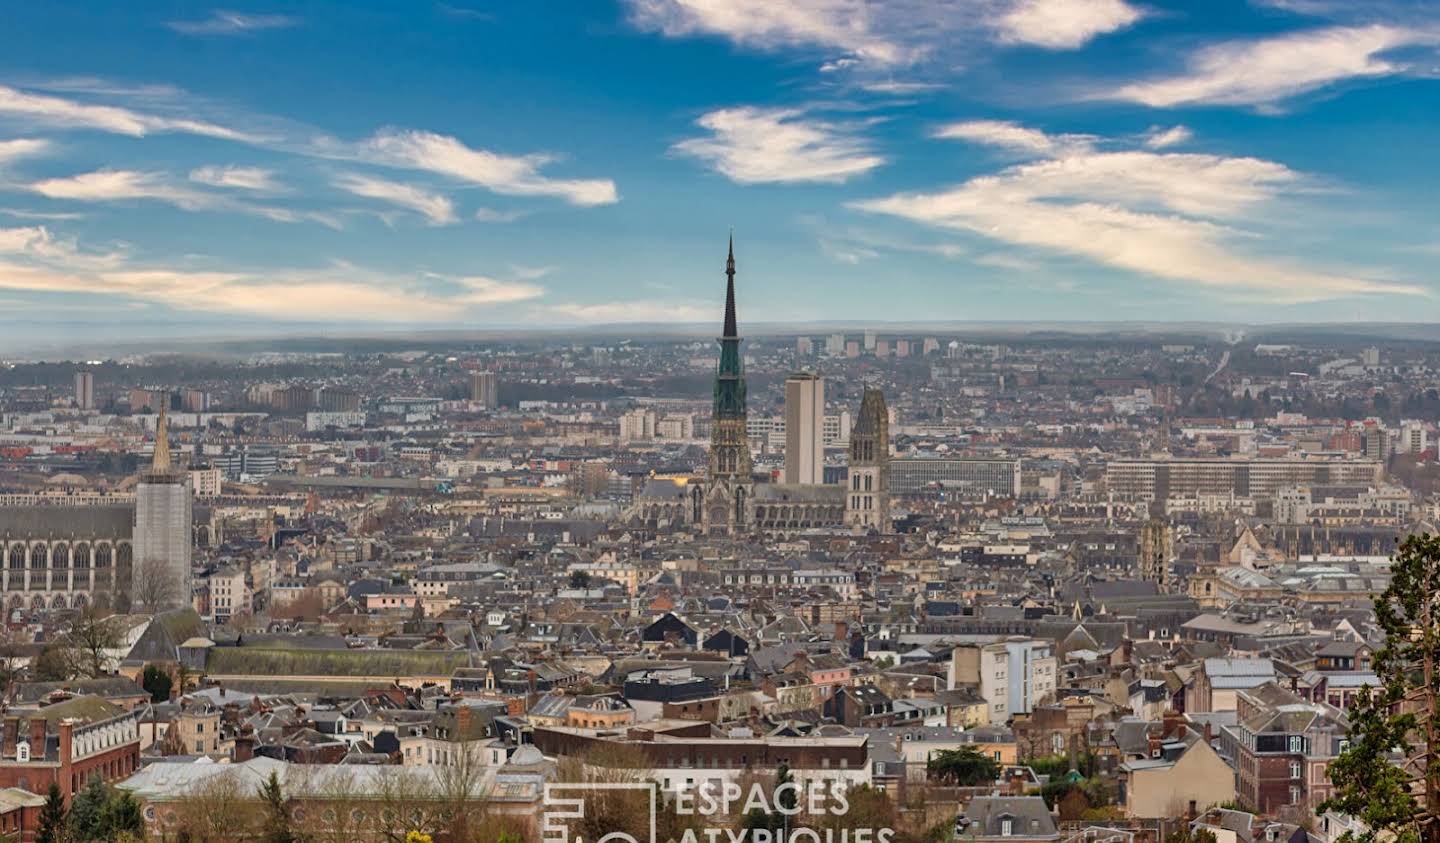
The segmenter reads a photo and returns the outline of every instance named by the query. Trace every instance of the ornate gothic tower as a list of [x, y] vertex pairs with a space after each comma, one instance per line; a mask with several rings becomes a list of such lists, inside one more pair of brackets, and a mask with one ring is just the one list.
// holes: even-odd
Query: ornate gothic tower
[[746, 430], [746, 390], [737, 325], [734, 276], [735, 270], [732, 235], [726, 264], [727, 286], [723, 331], [720, 339], [720, 357], [715, 381], [712, 432], [706, 488], [700, 514], [703, 529], [708, 533], [737, 533], [748, 527], [752, 479], [752, 460]]
[[879, 389], [867, 387], [864, 392], [857, 422], [851, 431], [845, 521], [847, 525], [882, 533], [890, 531], [888, 484], [888, 413], [883, 394]]
[[1144, 580], [1156, 583], [1161, 593], [1168, 592], [1169, 583], [1170, 563], [1174, 555], [1173, 542], [1173, 532], [1168, 522], [1157, 516], [1150, 519], [1143, 525], [1139, 538], [1139, 576]]

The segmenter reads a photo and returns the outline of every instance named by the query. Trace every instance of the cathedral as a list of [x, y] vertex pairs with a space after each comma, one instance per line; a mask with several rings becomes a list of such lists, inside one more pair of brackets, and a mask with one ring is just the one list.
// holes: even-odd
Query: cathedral
[[158, 423], [154, 457], [150, 469], [139, 476], [134, 504], [38, 504], [0, 507], [0, 603], [6, 612], [75, 609], [93, 605], [115, 605], [115, 597], [124, 595], [130, 605], [142, 604], [152, 611], [191, 604], [191, 564], [193, 535], [193, 503], [188, 474], [172, 467], [163, 409]]
[[843, 529], [882, 533], [890, 531], [888, 484], [888, 412], [881, 391], [867, 387], [850, 444], [850, 479], [846, 485], [756, 483], [746, 428], [746, 391], [736, 306], [733, 235], [726, 261], [726, 299], [718, 365], [714, 384], [712, 429], [706, 476], [696, 483], [685, 479], [655, 479], [646, 484], [628, 515], [632, 521], [658, 528], [691, 529], [706, 535], [751, 535], [784, 536], [814, 529]]

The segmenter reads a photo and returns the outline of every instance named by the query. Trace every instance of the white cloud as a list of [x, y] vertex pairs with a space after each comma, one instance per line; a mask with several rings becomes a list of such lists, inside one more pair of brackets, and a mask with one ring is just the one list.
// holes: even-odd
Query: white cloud
[[1168, 128], [1154, 128], [1147, 133], [1144, 144], [1150, 149], [1163, 149], [1184, 144], [1193, 138], [1193, 134], [1190, 129], [1182, 125], [1178, 125]]
[[1383, 56], [1399, 48], [1440, 43], [1440, 35], [1435, 31], [1383, 25], [1347, 26], [1293, 32], [1259, 40], [1226, 42], [1205, 47], [1189, 57], [1187, 72], [1173, 77], [1124, 85], [1101, 97], [1135, 102], [1156, 108], [1194, 104], [1233, 105], [1266, 105], [1350, 79], [1389, 76], [1407, 71], [1407, 65]]
[[320, 151], [379, 165], [438, 173], [506, 195], [558, 197], [581, 207], [616, 203], [619, 197], [613, 181], [606, 179], [556, 179], [541, 175], [540, 169], [554, 160], [552, 156], [537, 154], [511, 156], [468, 147], [454, 137], [416, 130], [388, 129], [352, 148], [335, 148], [334, 143], [322, 145]]
[[1029, 45], [1052, 49], [1072, 49], [1080, 47], [1096, 37], [1129, 27], [1142, 17], [1141, 11], [1123, 0], [1018, 0], [996, 22], [998, 39], [1003, 43]]
[[772, 0], [630, 0], [632, 20], [641, 28], [660, 32], [671, 37], [702, 34], [723, 36], [741, 45], [766, 49], [800, 45], [840, 50], [871, 63], [889, 65], [904, 63], [915, 57], [912, 48], [878, 31], [875, 19], [876, 7], [865, 0], [789, 0], [783, 3]]
[[167, 24], [172, 30], [189, 35], [242, 35], [261, 31], [294, 27], [300, 24], [299, 18], [277, 14], [244, 14], [232, 11], [214, 10], [209, 18], [195, 21], [172, 21]]
[[481, 207], [474, 212], [474, 219], [481, 222], [498, 223], [506, 223], [513, 222], [526, 216], [526, 212], [517, 210], [501, 211], [496, 209]]
[[962, 140], [1005, 148], [1024, 153], [1049, 154], [1069, 149], [1089, 148], [1094, 138], [1077, 135], [1053, 135], [1009, 121], [987, 120], [974, 120], [953, 123], [942, 126], [932, 132], [932, 138]]
[[216, 198], [175, 183], [164, 173], [126, 170], [100, 170], [68, 177], [54, 178], [31, 183], [28, 187], [32, 191], [49, 198], [93, 202], [123, 201], [137, 199], [151, 199], [166, 202], [188, 210], [194, 210], [212, 205]]
[[0, 290], [115, 296], [128, 301], [164, 304], [177, 309], [317, 321], [416, 322], [453, 322], [464, 308], [500, 306], [534, 299], [544, 294], [544, 288], [527, 281], [509, 281], [480, 276], [392, 276], [341, 263], [316, 269], [282, 269], [262, 271], [224, 271], [135, 264], [124, 253], [83, 253], [72, 240], [57, 237], [44, 227], [0, 229]]
[[668, 37], [717, 36], [745, 48], [764, 50], [803, 49], [821, 53], [820, 72], [837, 76], [856, 76], [861, 82], [885, 84], [877, 75], [900, 67], [925, 66], [942, 73], [952, 73], [955, 57], [973, 54], [988, 42], [1059, 49], [1079, 48], [1098, 36], [1124, 29], [1142, 18], [1144, 12], [1126, 0], [783, 0], [627, 0], [633, 25]]
[[10, 140], [0, 141], [0, 167], [11, 161], [24, 157], [31, 157], [42, 154], [48, 150], [49, 142], [42, 139], [14, 139]]
[[[541, 171], [558, 160], [550, 154], [507, 155], [469, 147], [456, 138], [431, 132], [396, 128], [382, 130], [366, 140], [351, 143], [320, 136], [300, 137], [302, 130], [279, 121], [268, 121], [264, 134], [242, 131], [192, 117], [157, 114], [117, 105], [96, 104], [0, 86], [0, 117], [14, 116], [32, 125], [69, 129], [89, 129], [136, 137], [163, 132], [192, 134], [243, 143], [291, 154], [351, 161], [393, 168], [436, 173], [504, 195], [557, 197], [579, 207], [612, 204], [620, 199], [614, 182], [609, 179], [567, 179], [550, 177]], [[201, 167], [190, 174], [194, 183], [259, 192], [284, 192], [269, 172], [259, 167]], [[107, 88], [95, 80], [61, 81], [59, 85], [100, 95], [137, 98], [151, 105], [163, 99], [161, 110], [174, 108], [177, 95], [168, 88], [157, 94], [137, 94], [124, 87]], [[41, 141], [0, 141], [0, 161], [37, 151]]]
[[208, 166], [192, 170], [189, 176], [191, 181], [216, 187], [226, 188], [265, 193], [277, 193], [284, 192], [285, 188], [274, 179], [274, 171], [265, 168], [236, 166]]
[[138, 200], [160, 201], [188, 211], [229, 211], [248, 214], [284, 223], [315, 222], [337, 229], [341, 227], [339, 220], [331, 214], [254, 204], [223, 195], [198, 190], [175, 180], [162, 171], [99, 170], [67, 177], [54, 178], [31, 183], [25, 187], [31, 191], [51, 199], [89, 202], [120, 202]]
[[711, 131], [711, 136], [683, 140], [672, 147], [672, 151], [696, 158], [738, 183], [842, 182], [883, 165], [886, 159], [872, 152], [864, 140], [853, 135], [850, 127], [805, 117], [801, 110], [738, 107], [708, 112], [697, 121], [698, 125]]
[[888, 214], [936, 227], [966, 231], [1004, 243], [1089, 259], [1105, 266], [1172, 281], [1256, 293], [1281, 301], [1305, 302], [1363, 294], [1425, 294], [1424, 289], [1412, 284], [1309, 269], [1285, 259], [1252, 255], [1237, 248], [1237, 243], [1259, 244], [1260, 234], [1236, 226], [1258, 223], [1256, 212], [1304, 183], [1301, 176], [1283, 165], [1258, 159], [1131, 150], [1107, 152], [1071, 148], [1054, 157], [1012, 166], [942, 191], [907, 193], [853, 203], [859, 210]]
[[570, 303], [551, 305], [544, 312], [566, 321], [589, 323], [618, 323], [639, 322], [674, 323], [711, 321], [714, 317], [713, 311], [693, 304], [666, 302], [640, 301], [616, 301], [612, 302], [588, 304]]
[[338, 175], [334, 180], [335, 186], [358, 196], [380, 200], [412, 210], [427, 218], [432, 225], [448, 225], [457, 221], [453, 203], [448, 197], [427, 191], [414, 185], [350, 173]]
[[11, 87], [0, 85], [0, 115], [10, 115], [22, 118], [29, 124], [66, 128], [89, 129], [137, 137], [155, 133], [184, 133], [235, 141], [254, 142], [258, 139], [245, 133], [202, 120], [148, 114], [117, 106], [84, 103], [65, 98], [24, 92]]

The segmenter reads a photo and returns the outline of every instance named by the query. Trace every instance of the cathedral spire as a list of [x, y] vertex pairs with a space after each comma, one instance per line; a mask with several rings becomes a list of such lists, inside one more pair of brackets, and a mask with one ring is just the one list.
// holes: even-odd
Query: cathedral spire
[[172, 464], [168, 438], [166, 409], [163, 403], [159, 411], [156, 433], [156, 439], [153, 453], [152, 474], [170, 474]]
[[722, 338], [737, 338], [738, 334], [735, 299], [734, 279], [735, 273], [735, 263], [733, 251], [733, 230], [730, 235], [728, 255], [726, 265], [727, 288], [724, 324]]

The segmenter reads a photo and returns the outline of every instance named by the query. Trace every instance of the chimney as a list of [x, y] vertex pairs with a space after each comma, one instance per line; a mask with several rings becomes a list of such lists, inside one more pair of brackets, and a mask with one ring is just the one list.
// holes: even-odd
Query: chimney
[[47, 721], [36, 716], [29, 721], [30, 731], [30, 751], [32, 759], [44, 759], [46, 752]]
[[1211, 721], [1206, 720], [1204, 724], [1204, 730], [1203, 735], [1204, 741], [1208, 744], [1212, 742], [1213, 738]]
[[65, 718], [60, 723], [59, 729], [60, 733], [60, 764], [69, 764], [72, 749], [75, 748], [75, 723], [80, 722], [73, 718]]
[[18, 740], [19, 724], [19, 719], [15, 716], [6, 716], [4, 722], [3, 756], [9, 758], [13, 758]]
[[235, 739], [234, 744], [234, 761], [238, 763], [250, 760], [254, 757], [255, 738], [253, 728], [247, 724]]
[[456, 711], [456, 730], [459, 736], [462, 740], [466, 739], [471, 720], [472, 710], [470, 706], [466, 705], [460, 705]]

